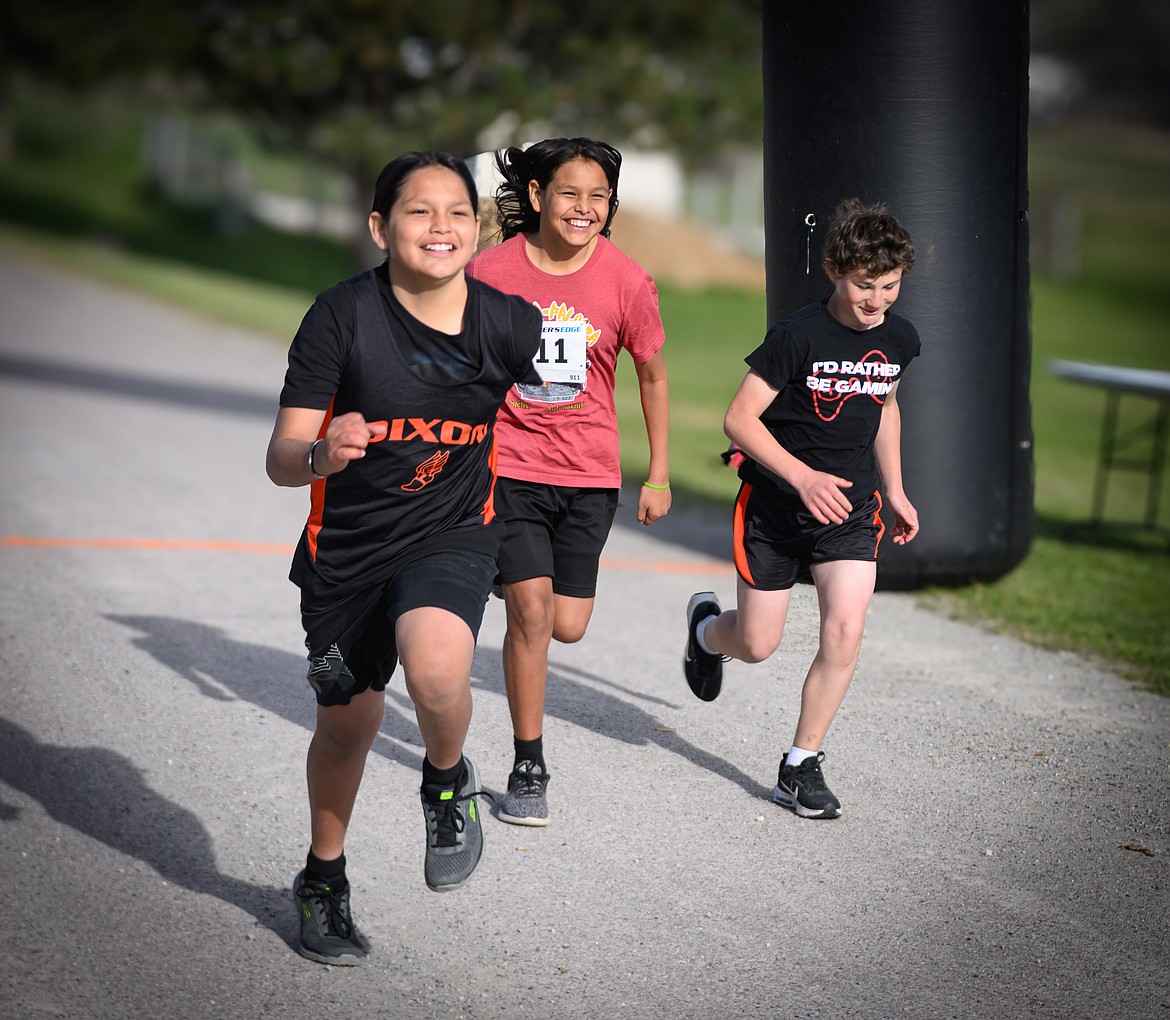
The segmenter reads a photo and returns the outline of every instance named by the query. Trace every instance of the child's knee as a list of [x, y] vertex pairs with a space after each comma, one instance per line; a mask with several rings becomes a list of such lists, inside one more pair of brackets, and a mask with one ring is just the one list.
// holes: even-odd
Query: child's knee
[[440, 673], [428, 673], [412, 676], [408, 673], [406, 679], [408, 692], [417, 709], [433, 715], [444, 715], [462, 706], [469, 695], [469, 682], [466, 677]]
[[821, 629], [820, 641], [822, 650], [834, 660], [843, 661], [858, 658], [864, 630], [864, 620], [840, 619], [826, 621]]
[[552, 637], [561, 644], [570, 644], [578, 642], [583, 638], [587, 630], [588, 619], [584, 620], [557, 621], [554, 626]]
[[380, 697], [353, 701], [348, 705], [325, 709], [319, 712], [316, 733], [317, 737], [337, 752], [350, 749], [368, 748], [373, 742], [382, 722], [384, 713], [384, 700]]
[[778, 644], [767, 640], [747, 641], [743, 646], [740, 658], [745, 662], [754, 664], [767, 660], [776, 650]]
[[750, 628], [740, 628], [741, 616], [736, 621], [736, 641], [738, 651], [735, 657], [749, 663], [758, 663], [767, 660], [780, 646], [783, 635], [783, 627], [778, 628], [765, 622], [762, 626], [756, 621], [757, 625]]
[[550, 636], [554, 636], [555, 622], [554, 604], [550, 601], [538, 598], [524, 598], [508, 603], [507, 624], [509, 629], [521, 635], [527, 640], [546, 639]]

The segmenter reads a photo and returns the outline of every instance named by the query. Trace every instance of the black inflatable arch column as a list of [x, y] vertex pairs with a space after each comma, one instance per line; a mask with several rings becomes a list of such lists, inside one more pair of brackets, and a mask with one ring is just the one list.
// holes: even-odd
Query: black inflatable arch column
[[918, 261], [895, 308], [920, 330], [924, 348], [899, 390], [903, 427], [903, 462], [906, 490], [920, 512], [922, 532], [907, 548], [883, 543], [878, 586], [902, 589], [996, 578], [1021, 562], [1033, 534], [1032, 436], [1028, 388], [1030, 365], [1027, 197], [1028, 3], [1024, 0], [895, 0], [881, 5], [764, 1], [763, 10], [764, 154], [768, 320], [822, 297], [829, 289], [818, 255], [833, 209], [843, 196], [886, 202], [909, 229], [918, 246]]

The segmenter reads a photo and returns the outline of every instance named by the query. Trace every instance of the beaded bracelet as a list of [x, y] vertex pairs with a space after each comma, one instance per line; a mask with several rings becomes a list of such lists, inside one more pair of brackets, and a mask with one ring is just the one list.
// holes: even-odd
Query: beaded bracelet
[[643, 482], [643, 487], [658, 491], [668, 490], [670, 487], [670, 483], [668, 482], [664, 485], [658, 485], [652, 484], [647, 481]]

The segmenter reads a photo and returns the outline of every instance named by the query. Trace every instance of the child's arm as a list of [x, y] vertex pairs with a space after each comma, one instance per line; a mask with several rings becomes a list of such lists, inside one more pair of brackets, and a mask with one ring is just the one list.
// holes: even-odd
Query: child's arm
[[724, 420], [724, 431], [748, 456], [783, 479], [796, 490], [807, 509], [822, 524], [843, 523], [853, 508], [842, 490], [852, 486], [851, 481], [815, 470], [788, 452], [770, 433], [759, 418], [779, 393], [753, 370], [749, 370], [729, 405]]
[[332, 419], [313, 454], [311, 470], [309, 460], [310, 450], [318, 437], [326, 412], [317, 409], [286, 407], [279, 410], [266, 454], [266, 471], [276, 485], [295, 487], [309, 484], [321, 477], [341, 471], [352, 460], [364, 457], [368, 441], [386, 432], [386, 423], [368, 424], [359, 412], [351, 412]]
[[649, 360], [636, 366], [640, 397], [649, 445], [649, 463], [646, 481], [652, 486], [665, 486], [659, 489], [641, 486], [636, 520], [645, 525], [649, 525], [669, 512], [672, 502], [669, 486], [669, 459], [668, 450], [669, 428], [669, 395], [667, 370], [661, 347]]
[[913, 539], [919, 530], [917, 511], [907, 498], [903, 488], [900, 452], [901, 423], [900, 410], [896, 399], [898, 387], [897, 383], [885, 399], [874, 447], [875, 458], [881, 477], [885, 504], [895, 516], [895, 525], [892, 538], [895, 543], [904, 545]]

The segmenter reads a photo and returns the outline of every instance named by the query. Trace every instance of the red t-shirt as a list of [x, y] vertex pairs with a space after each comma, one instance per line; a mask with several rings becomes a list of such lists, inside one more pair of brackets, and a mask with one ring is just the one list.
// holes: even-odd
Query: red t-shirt
[[501, 291], [528, 299], [543, 313], [542, 347], [533, 362], [544, 381], [542, 385], [517, 384], [509, 392], [497, 417], [498, 473], [502, 477], [572, 487], [619, 487], [621, 483], [619, 439], [614, 394], [618, 350], [627, 349], [638, 365], [647, 361], [660, 349], [665, 339], [655, 284], [645, 269], [602, 236], [586, 265], [570, 275], [550, 275], [536, 268], [527, 256], [524, 235], [518, 235], [474, 257], [465, 272]]

